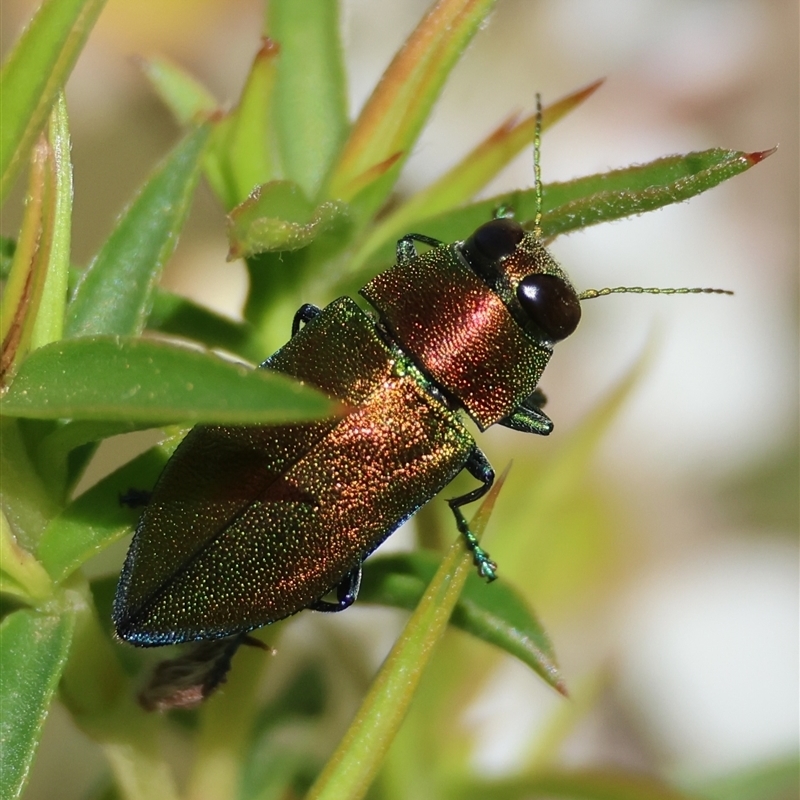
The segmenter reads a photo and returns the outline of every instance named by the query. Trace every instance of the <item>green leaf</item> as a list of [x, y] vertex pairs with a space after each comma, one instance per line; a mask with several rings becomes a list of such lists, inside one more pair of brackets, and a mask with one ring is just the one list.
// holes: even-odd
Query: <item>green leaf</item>
[[[541, 624], [529, 608], [525, 599], [501, 578], [488, 586], [475, 572], [469, 574], [450, 620], [451, 624], [517, 657], [537, 672], [549, 685], [566, 695], [566, 690], [560, 675], [551, 643]], [[435, 573], [441, 558], [427, 550], [368, 559], [365, 564], [363, 580], [358, 600], [410, 609], [415, 608]]]
[[182, 432], [165, 440], [106, 477], [82, 494], [50, 522], [43, 532], [37, 552], [38, 559], [55, 583], [61, 583], [86, 561], [126, 534], [130, 533], [140, 514], [140, 510], [128, 508], [119, 501], [130, 490], [150, 490], [183, 437]]
[[2, 744], [2, 758], [0, 762], [0, 796], [7, 799], [19, 797], [25, 787], [51, 701], [67, 659], [73, 628], [74, 619], [71, 613], [53, 616], [26, 609], [16, 611], [5, 618], [0, 626], [0, 736]]
[[44, 124], [58, 91], [64, 86], [87, 37], [106, 0], [45, 0], [12, 50], [0, 72], [0, 117], [3, 121], [0, 131], [0, 201], [4, 200], [37, 135]]
[[275, 122], [279, 148], [285, 177], [299, 184], [309, 197], [314, 197], [333, 160], [339, 151], [348, 131], [347, 103], [344, 65], [339, 33], [338, 3], [334, 0], [272, 0], [267, 6], [267, 26], [269, 35], [280, 47], [275, 92]]
[[158, 96], [167, 107], [180, 125], [200, 124], [220, 108], [216, 99], [204, 85], [186, 71], [163, 56], [139, 60], [139, 65]]
[[252, 326], [245, 322], [240, 322], [218, 314], [179, 295], [157, 288], [153, 298], [153, 307], [148, 319], [147, 329], [182, 337], [201, 344], [208, 348], [223, 349], [255, 363], [262, 361], [266, 355], [256, 341]]
[[32, 353], [22, 366], [12, 387], [0, 401], [0, 409], [5, 415], [44, 419], [81, 419], [116, 420], [157, 425], [175, 421], [199, 421], [218, 424], [260, 424], [306, 420], [336, 413], [341, 407], [317, 391], [276, 372], [249, 368], [223, 359], [213, 354], [155, 340], [118, 337], [83, 337], [54, 343]]
[[248, 199], [234, 209], [229, 216], [229, 237], [230, 243], [229, 260], [265, 252], [293, 251], [306, 247], [321, 235], [330, 232], [340, 232], [347, 227], [349, 220], [348, 207], [342, 202], [326, 201], [315, 208], [306, 198], [298, 185], [288, 181], [274, 181], [257, 188]]
[[31, 348], [36, 349], [50, 342], [59, 340], [63, 332], [70, 264], [70, 255], [73, 187], [70, 154], [71, 147], [65, 98], [62, 91], [57, 97], [50, 120], [48, 132], [53, 161], [53, 185], [51, 236], [45, 277], [41, 298], [32, 333]]
[[269, 38], [263, 38], [261, 47], [254, 60], [238, 106], [231, 114], [224, 136], [214, 139], [210, 154], [217, 158], [230, 184], [229, 197], [223, 198], [225, 207], [230, 208], [244, 200], [259, 186], [275, 178], [277, 173], [273, 160], [273, 98], [279, 49]]
[[58, 95], [47, 131], [42, 133], [33, 151], [26, 207], [18, 247], [14, 247], [14, 254], [2, 303], [0, 374], [6, 381], [29, 350], [60, 338], [63, 330], [69, 267], [72, 206], [72, 181], [69, 134], [64, 93]]
[[[363, 797], [377, 774], [384, 757], [402, 722], [436, 644], [444, 632], [468, 575], [473, 570], [472, 555], [466, 548], [463, 538], [460, 534], [444, 557], [434, 577], [373, 682], [348, 730], [307, 796], [308, 800], [337, 800], [344, 797], [354, 800]], [[483, 532], [508, 470], [493, 485], [470, 524], [470, 528], [478, 539]]]
[[204, 161], [204, 174], [224, 209], [229, 210], [245, 200], [254, 188], [277, 177], [279, 172], [275, 162], [275, 136], [273, 128], [273, 100], [277, 57], [280, 49], [266, 36], [255, 57], [238, 105], [227, 115], [216, 120]]
[[522, 797], [540, 800], [554, 800], [559, 797], [568, 800], [690, 800], [699, 798], [679, 791], [652, 777], [630, 773], [595, 770], [575, 770], [550, 772], [504, 781], [480, 781], [451, 793], [452, 800], [482, 800], [490, 796], [494, 800], [515, 800]]
[[774, 150], [749, 153], [719, 149], [710, 150], [662, 158], [644, 165], [630, 167], [561, 184], [553, 184], [545, 188], [544, 204], [545, 210], [542, 226], [544, 236], [554, 236], [576, 229], [653, 210], [688, 199], [710, 189], [750, 168], [772, 154]]
[[46, 138], [41, 135], [33, 151], [23, 222], [8, 279], [4, 288], [0, 309], [0, 387], [7, 385], [21, 361], [30, 349], [34, 326], [47, 274], [50, 246], [52, 240], [55, 172], [53, 152]]
[[[522, 120], [512, 117], [503, 123], [450, 170], [431, 185], [415, 194], [390, 213], [377, 224], [351, 260], [350, 269], [356, 271], [374, 252], [387, 243], [393, 247], [398, 239], [414, 229], [419, 221], [444, 213], [467, 202], [481, 189], [520, 151], [533, 140], [536, 118], [534, 114]], [[546, 107], [542, 115], [542, 131], [546, 130], [594, 93], [602, 83], [602, 79]]]
[[[369, 217], [381, 206], [391, 190], [427, 119], [451, 70], [494, 6], [495, 0], [439, 0], [420, 23], [390, 64], [352, 129], [326, 185], [323, 197], [352, 202], [358, 193], [358, 216]], [[375, 172], [373, 180], [365, 187], [364, 178], [383, 164], [391, 164], [389, 169]]]
[[152, 302], [152, 294], [163, 266], [173, 252], [189, 209], [199, 174], [200, 163], [210, 130], [209, 125], [202, 125], [188, 134], [156, 170], [119, 219], [116, 227], [84, 274], [73, 295], [68, 308], [66, 335], [72, 337], [102, 334], [137, 334], [143, 331]]
[[[771, 154], [774, 150], [750, 153], [717, 149], [663, 158], [645, 164], [588, 176], [564, 183], [553, 183], [543, 186], [543, 204], [542, 233], [545, 238], [550, 238], [570, 231], [656, 209], [691, 198], [750, 168]], [[535, 189], [508, 193], [474, 203], [415, 223], [416, 231], [446, 242], [462, 240], [495, 215], [496, 209], [502, 206], [511, 207], [518, 219], [531, 221], [535, 216], [536, 204]], [[346, 277], [343, 285], [361, 285], [370, 277], [393, 262], [395, 242], [385, 242], [357, 275]]]

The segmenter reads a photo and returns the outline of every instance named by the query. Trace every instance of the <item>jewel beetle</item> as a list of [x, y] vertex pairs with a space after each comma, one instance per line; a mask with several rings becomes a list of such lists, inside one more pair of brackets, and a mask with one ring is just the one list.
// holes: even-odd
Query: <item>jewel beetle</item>
[[[358, 593], [363, 560], [386, 538], [465, 469], [480, 482], [478, 487], [448, 502], [480, 574], [491, 582], [497, 569], [470, 529], [460, 507], [482, 498], [494, 481], [493, 469], [460, 418], [462, 410], [483, 430], [494, 424], [546, 436], [554, 426], [542, 410], [544, 399], [537, 386], [555, 345], [577, 329], [583, 299], [620, 291], [717, 291], [711, 290], [604, 289], [578, 293], [540, 240], [541, 188], [538, 151], [541, 111], [533, 144], [538, 210], [532, 231], [505, 215], [486, 222], [464, 241], [449, 244], [411, 233], [398, 241], [396, 264], [367, 283], [360, 292], [375, 311], [367, 314], [350, 297], [341, 297], [322, 309], [306, 304], [295, 315], [290, 341], [260, 365], [315, 385], [352, 409], [345, 417], [273, 426], [199, 425], [189, 432], [165, 467], [141, 515], [119, 582], [112, 613], [119, 638], [144, 647], [241, 635], [305, 609], [340, 611], [352, 604]], [[417, 242], [430, 248], [418, 254]]]

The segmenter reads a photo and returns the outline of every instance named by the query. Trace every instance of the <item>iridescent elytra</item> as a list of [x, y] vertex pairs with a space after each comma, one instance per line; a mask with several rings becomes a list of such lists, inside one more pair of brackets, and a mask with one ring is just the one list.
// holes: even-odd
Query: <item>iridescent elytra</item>
[[[580, 300], [626, 289], [577, 292], [540, 240], [541, 189], [538, 148], [541, 115], [539, 111], [534, 151], [538, 209], [531, 231], [505, 215], [487, 222], [464, 241], [448, 244], [414, 233], [398, 241], [396, 263], [360, 290], [375, 312], [364, 312], [351, 298], [341, 297], [322, 309], [306, 304], [296, 313], [290, 341], [261, 365], [314, 385], [352, 409], [345, 417], [314, 422], [246, 427], [199, 425], [188, 434], [165, 467], [140, 518], [120, 579], [112, 613], [119, 638], [143, 647], [240, 635], [306, 609], [337, 611], [349, 607], [357, 597], [363, 560], [408, 518], [439, 493], [464, 469], [479, 481], [478, 488], [448, 501], [480, 574], [491, 582], [498, 570], [470, 530], [460, 507], [484, 496], [494, 481], [493, 469], [460, 418], [463, 411], [483, 430], [496, 423], [526, 433], [548, 435], [554, 426], [542, 410], [544, 399], [537, 387], [556, 343], [570, 335], [580, 322]], [[430, 247], [418, 254], [416, 242]], [[324, 599], [335, 590], [336, 602]]]

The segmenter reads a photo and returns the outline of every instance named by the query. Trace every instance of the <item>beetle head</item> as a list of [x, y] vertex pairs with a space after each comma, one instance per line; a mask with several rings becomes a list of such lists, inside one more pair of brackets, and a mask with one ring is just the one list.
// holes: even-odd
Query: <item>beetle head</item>
[[469, 265], [493, 291], [499, 295], [516, 321], [539, 344], [551, 344], [567, 337], [576, 329], [581, 317], [579, 296], [561, 268], [548, 252], [534, 231], [528, 232], [516, 221], [507, 217], [500, 217], [480, 226], [458, 249]]

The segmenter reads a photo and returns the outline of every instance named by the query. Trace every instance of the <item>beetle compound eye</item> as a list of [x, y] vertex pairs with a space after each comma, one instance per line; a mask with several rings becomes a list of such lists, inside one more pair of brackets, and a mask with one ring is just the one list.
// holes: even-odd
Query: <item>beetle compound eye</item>
[[552, 340], [559, 341], [567, 337], [576, 329], [581, 317], [580, 303], [573, 289], [559, 277], [547, 274], [533, 274], [524, 278], [517, 287], [517, 297], [527, 316]]
[[479, 227], [465, 243], [465, 251], [469, 254], [476, 254], [484, 260], [493, 262], [513, 253], [517, 246], [524, 236], [524, 230], [520, 224], [512, 219], [506, 218], [500, 218], [491, 221]]

